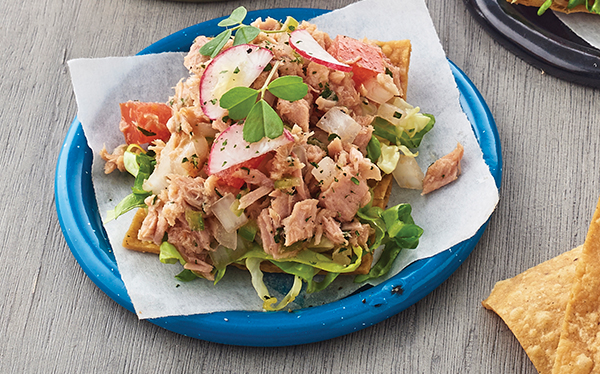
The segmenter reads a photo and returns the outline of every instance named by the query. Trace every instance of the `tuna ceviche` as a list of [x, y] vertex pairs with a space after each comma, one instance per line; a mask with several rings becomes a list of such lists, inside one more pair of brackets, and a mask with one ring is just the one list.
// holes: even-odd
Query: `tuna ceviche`
[[[230, 265], [248, 270], [264, 310], [281, 310], [303, 290], [310, 293], [325, 289], [339, 274], [353, 274], [357, 283], [386, 274], [402, 248], [416, 248], [423, 230], [412, 221], [410, 204], [402, 204], [386, 209], [393, 178], [401, 188], [417, 189], [426, 194], [456, 179], [460, 173], [461, 146], [435, 163], [424, 174], [415, 160], [422, 138], [434, 127], [434, 118], [406, 102], [407, 79], [411, 48], [409, 40], [385, 42], [355, 39], [344, 36], [331, 37], [312, 24], [288, 18], [283, 22], [269, 18], [244, 24], [247, 9], [240, 7], [218, 24], [225, 30], [213, 38], [198, 36], [183, 61], [190, 74], [176, 85], [173, 96], [166, 103], [125, 102], [120, 105], [122, 117], [120, 127], [126, 141], [111, 152], [102, 150], [106, 174], [118, 169], [136, 177], [131, 192], [109, 214], [109, 221], [132, 209], [138, 209], [123, 243], [124, 248], [158, 254], [161, 262], [182, 265], [175, 276], [183, 282], [200, 277], [218, 283]], [[293, 286], [279, 303], [262, 280], [264, 271], [293, 274]], [[378, 261], [373, 265], [373, 252], [379, 247]]]

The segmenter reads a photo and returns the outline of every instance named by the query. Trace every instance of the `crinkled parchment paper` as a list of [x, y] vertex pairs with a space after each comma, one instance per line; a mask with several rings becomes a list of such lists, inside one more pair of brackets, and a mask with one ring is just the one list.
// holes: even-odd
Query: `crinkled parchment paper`
[[566, 14], [559, 12], [554, 12], [555, 15], [576, 34], [595, 48], [600, 49], [600, 15], [584, 13], [576, 13]]
[[[465, 114], [461, 110], [458, 90], [427, 9], [422, 0], [365, 0], [316, 18], [312, 21], [333, 37], [337, 34], [381, 40], [411, 39], [413, 48], [407, 101], [436, 116], [436, 126], [425, 138], [421, 146], [419, 160], [423, 170], [435, 160], [453, 150], [459, 141], [465, 148], [461, 177], [457, 181], [443, 189], [424, 197], [417, 192], [394, 189], [390, 203], [411, 202], [414, 220], [425, 230], [417, 250], [405, 250], [397, 260], [391, 274], [395, 274], [415, 260], [432, 256], [474, 235], [495, 209], [498, 199], [498, 191]], [[104, 215], [129, 193], [133, 180], [131, 176], [117, 173], [103, 175], [103, 161], [97, 156], [103, 144], [110, 150], [124, 141], [118, 127], [120, 116], [118, 103], [130, 100], [167, 102], [172, 94], [172, 87], [188, 74], [182, 64], [183, 54], [166, 53], [157, 55], [73, 60], [68, 62], [79, 109], [78, 116], [94, 156], [92, 176], [100, 212]], [[105, 225], [122, 277], [139, 318], [151, 318], [232, 310], [259, 311], [263, 305], [252, 288], [248, 272], [231, 269], [217, 285], [201, 280], [183, 283], [173, 278], [181, 269], [179, 265], [166, 265], [159, 262], [156, 255], [128, 251], [120, 245], [131, 220], [131, 213]], [[340, 276], [327, 291], [308, 296], [300, 294], [293, 306], [298, 307], [323, 304], [344, 297], [358, 288], [349, 277]], [[287, 292], [291, 278], [280, 274], [267, 274], [264, 279], [276, 295]]]

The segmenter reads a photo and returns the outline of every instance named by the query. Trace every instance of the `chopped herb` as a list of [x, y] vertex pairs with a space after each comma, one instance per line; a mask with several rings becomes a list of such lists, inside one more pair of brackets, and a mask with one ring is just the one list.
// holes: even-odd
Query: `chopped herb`
[[139, 126], [137, 126], [137, 128], [143, 135], [148, 136], [155, 136], [156, 134], [156, 133], [149, 131]]

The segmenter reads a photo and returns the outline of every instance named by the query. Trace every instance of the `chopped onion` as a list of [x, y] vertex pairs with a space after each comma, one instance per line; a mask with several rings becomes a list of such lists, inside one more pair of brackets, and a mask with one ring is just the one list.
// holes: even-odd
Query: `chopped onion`
[[335, 134], [339, 136], [342, 142], [347, 143], [352, 143], [357, 135], [363, 127], [359, 124], [340, 107], [334, 107], [325, 113], [316, 125], [318, 127], [330, 134]]
[[414, 157], [400, 155], [396, 168], [392, 173], [400, 188], [422, 190], [424, 174], [417, 163]]
[[[237, 229], [246, 223], [248, 219], [243, 212], [238, 216], [232, 207], [237, 200], [231, 193], [227, 193], [222, 198], [218, 200], [211, 206], [211, 210], [223, 227], [227, 233], [235, 233]], [[216, 237], [217, 240], [222, 244], [217, 236]]]
[[326, 188], [333, 179], [333, 178], [337, 172], [337, 165], [334, 160], [327, 156], [318, 163], [316, 167], [311, 170], [311, 172], [315, 178], [321, 185], [322, 189]]

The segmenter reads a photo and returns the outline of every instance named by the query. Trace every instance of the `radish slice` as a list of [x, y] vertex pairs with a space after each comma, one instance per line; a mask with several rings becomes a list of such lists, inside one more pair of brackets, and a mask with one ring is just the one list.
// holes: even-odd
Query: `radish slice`
[[200, 100], [202, 109], [209, 118], [214, 120], [225, 115], [226, 110], [219, 105], [219, 100], [223, 94], [232, 88], [242, 86], [249, 87], [266, 67], [273, 57], [272, 52], [264, 48], [259, 47], [255, 45], [243, 44], [227, 49], [214, 58], [208, 65], [202, 76], [200, 84]]
[[341, 62], [336, 59], [324, 49], [320, 45], [307, 30], [295, 30], [290, 35], [290, 46], [302, 56], [309, 60], [325, 66], [329, 68], [345, 72], [353, 71], [351, 66]]
[[246, 142], [243, 138], [243, 125], [235, 124], [229, 127], [221, 133], [213, 143], [209, 157], [207, 171], [208, 174], [215, 174], [219, 172], [241, 163], [265, 154], [278, 148], [294, 141], [293, 137], [289, 131], [285, 129], [283, 134], [279, 137], [274, 139], [264, 138], [258, 142], [252, 143]]

